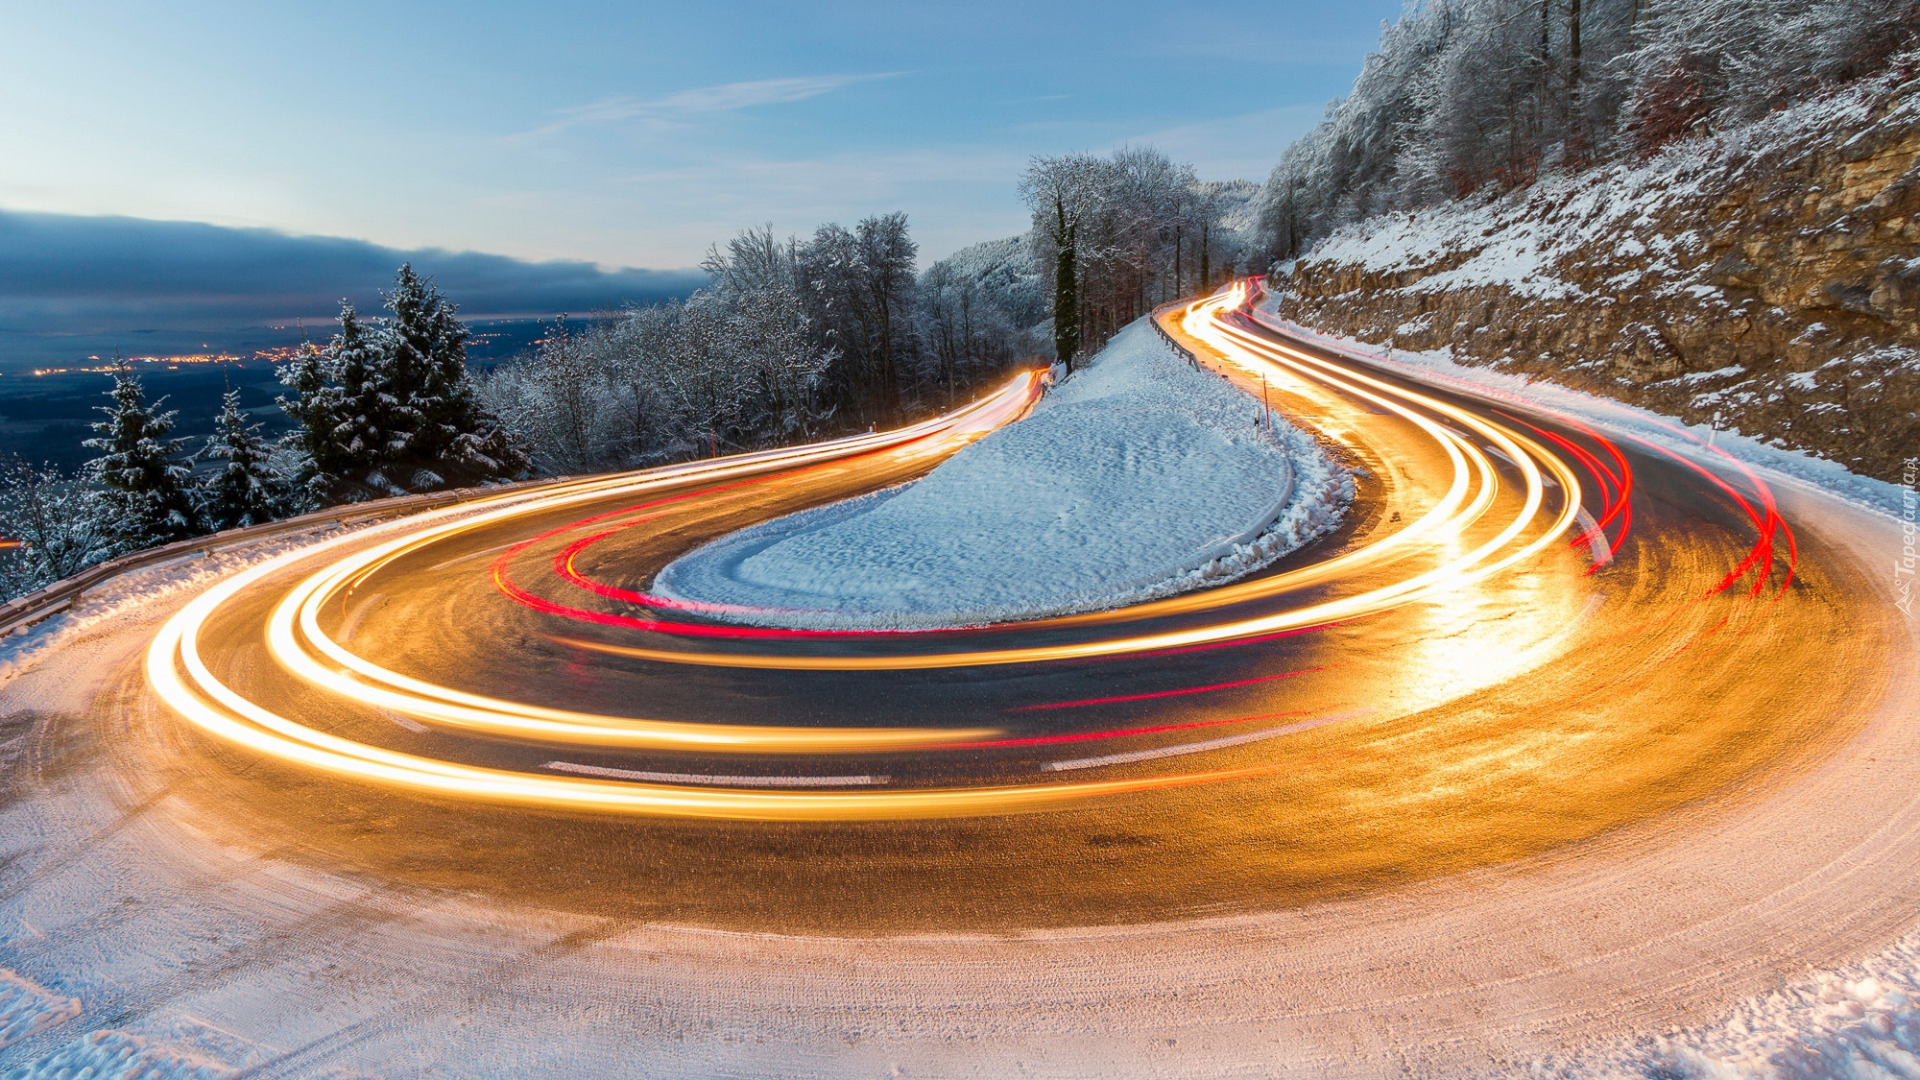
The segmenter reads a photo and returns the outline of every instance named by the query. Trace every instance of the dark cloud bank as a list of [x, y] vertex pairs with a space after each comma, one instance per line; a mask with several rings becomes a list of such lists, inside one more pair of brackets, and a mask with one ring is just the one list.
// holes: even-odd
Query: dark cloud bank
[[0, 364], [58, 364], [117, 349], [131, 353], [174, 352], [209, 344], [229, 351], [282, 343], [292, 332], [269, 329], [304, 319], [314, 336], [322, 339], [341, 298], [370, 310], [402, 261], [430, 274], [469, 317], [579, 313], [684, 295], [705, 280], [693, 271], [618, 270], [607, 273], [586, 262], [528, 262], [495, 255], [434, 250], [402, 251], [360, 241], [188, 223], [0, 211]]

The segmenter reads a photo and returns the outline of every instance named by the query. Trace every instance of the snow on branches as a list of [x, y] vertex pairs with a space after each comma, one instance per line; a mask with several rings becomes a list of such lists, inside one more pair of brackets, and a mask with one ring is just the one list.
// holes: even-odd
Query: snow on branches
[[1426, 0], [1387, 27], [1348, 96], [1331, 104], [1321, 125], [1285, 149], [1261, 196], [1261, 242], [1273, 260], [1289, 259], [1341, 226], [1387, 211], [1410, 210], [1479, 192], [1524, 186], [1547, 169], [1572, 169], [1625, 154], [1643, 154], [1676, 137], [1752, 120], [1846, 81], [1877, 72], [1920, 43], [1920, 0]]
[[916, 249], [903, 213], [865, 218], [851, 229], [829, 222], [808, 238], [777, 239], [770, 227], [746, 230], [707, 256], [708, 286], [681, 301], [611, 313], [583, 323], [560, 320], [533, 354], [495, 370], [480, 389], [486, 405], [527, 438], [540, 468], [557, 473], [588, 472], [812, 439], [833, 431], [896, 423], [912, 413], [953, 402], [957, 393], [1040, 353], [1033, 330], [1046, 313], [1020, 239], [967, 248], [915, 278]]
[[456, 307], [408, 264], [401, 267], [393, 290], [384, 296], [389, 318], [367, 322], [348, 303], [342, 306], [339, 331], [324, 349], [309, 348], [279, 371], [281, 382], [295, 392], [278, 400], [296, 426], [289, 442], [300, 462], [295, 483], [305, 503], [313, 506], [445, 487], [455, 483], [496, 481], [521, 476], [528, 466], [523, 447], [483, 406], [464, 362], [468, 330], [455, 318]]

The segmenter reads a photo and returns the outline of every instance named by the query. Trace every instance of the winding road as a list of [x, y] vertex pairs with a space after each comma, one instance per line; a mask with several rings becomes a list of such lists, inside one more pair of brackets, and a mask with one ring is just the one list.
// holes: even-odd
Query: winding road
[[[255, 1075], [596, 1075], [1357, 1075], [1499, 1072], [1713, 1019], [1791, 975], [1884, 950], [1920, 917], [1920, 718], [1914, 627], [1893, 605], [1886, 573], [1898, 525], [1819, 491], [1758, 473], [1708, 444], [1682, 450], [1521, 402], [1426, 384], [1296, 335], [1253, 313], [1247, 283], [1156, 317], [1181, 349], [1327, 441], [1356, 472], [1357, 501], [1340, 531], [1249, 579], [1128, 608], [954, 631], [778, 630], [648, 593], [652, 573], [694, 545], [772, 516], [909, 480], [1032, 406], [1042, 380], [1026, 372], [965, 410], [896, 432], [519, 490], [269, 550], [238, 571], [102, 622], [0, 686], [0, 968], [80, 1000], [83, 1010], [0, 1044], [0, 1064], [30, 1063], [91, 1032], [219, 1031], [209, 1056]], [[1008, 552], [1001, 572], [1070, 552]]]

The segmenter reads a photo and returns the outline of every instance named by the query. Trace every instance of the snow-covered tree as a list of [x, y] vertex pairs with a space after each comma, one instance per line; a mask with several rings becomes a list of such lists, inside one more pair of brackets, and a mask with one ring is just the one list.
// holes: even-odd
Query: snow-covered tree
[[835, 222], [819, 226], [810, 242], [798, 248], [798, 270], [807, 286], [811, 320], [820, 329], [823, 342], [840, 354], [828, 373], [830, 393], [873, 423], [895, 423], [903, 404], [901, 370], [913, 355], [911, 310], [917, 245], [910, 237], [905, 213], [895, 213], [865, 218], [851, 231]]
[[1195, 281], [1185, 262], [1195, 243], [1210, 246], [1206, 255], [1194, 252], [1211, 278], [1211, 247], [1225, 203], [1216, 190], [1201, 187], [1192, 168], [1150, 147], [1127, 147], [1105, 158], [1084, 154], [1034, 158], [1022, 179], [1021, 192], [1033, 215], [1032, 253], [1051, 282], [1056, 354], [1071, 368], [1076, 355], [1100, 345], [1120, 327], [1158, 305], [1184, 295]]
[[105, 517], [105, 529], [116, 554], [189, 538], [202, 532], [193, 503], [189, 467], [182, 459], [183, 439], [170, 437], [178, 413], [159, 409], [165, 400], [148, 404], [139, 378], [124, 362], [116, 368], [109, 405], [99, 407], [105, 418], [91, 425], [97, 435], [82, 444], [101, 453], [87, 465], [88, 476], [101, 487], [100, 505]]
[[262, 424], [249, 421], [239, 406], [240, 392], [230, 388], [223, 397], [223, 407], [215, 422], [215, 430], [202, 451], [202, 457], [222, 463], [219, 469], [204, 480], [200, 490], [200, 516], [212, 532], [266, 523], [280, 516], [286, 507], [286, 483], [273, 467], [273, 445], [260, 434]]
[[[530, 440], [539, 467], [554, 473], [606, 469], [693, 455], [706, 455], [812, 437], [843, 405], [851, 405], [839, 422], [860, 416], [866, 397], [839, 397], [824, 375], [841, 354], [834, 340], [866, 329], [849, 311], [853, 303], [870, 304], [873, 277], [839, 272], [844, 267], [868, 268], [859, 233], [837, 230], [849, 239], [831, 279], [810, 276], [828, 269], [806, 243], [777, 240], [769, 229], [750, 229], [710, 253], [704, 264], [712, 283], [686, 299], [607, 315], [581, 326], [564, 321], [548, 333], [535, 353], [494, 370], [481, 385], [484, 403]], [[911, 295], [894, 299], [900, 349], [911, 347]], [[869, 384], [856, 376], [873, 368], [854, 367], [851, 392], [863, 396]], [[816, 314], [824, 309], [847, 320], [828, 325]], [[899, 291], [898, 284], [882, 281], [878, 292]], [[877, 347], [862, 357], [885, 356]]]
[[294, 392], [292, 396], [282, 395], [275, 400], [294, 425], [280, 441], [280, 453], [293, 462], [289, 480], [291, 502], [300, 509], [316, 509], [333, 504], [341, 497], [350, 465], [349, 456], [337, 436], [341, 410], [341, 391], [330, 381], [328, 356], [310, 342], [304, 345], [294, 360], [275, 369], [280, 382]]
[[523, 444], [484, 409], [465, 365], [466, 328], [457, 320], [455, 307], [409, 265], [402, 266], [386, 302], [391, 318], [370, 324], [343, 302], [339, 330], [325, 350], [306, 351], [279, 374], [297, 396], [280, 402], [297, 426], [286, 446], [302, 461], [296, 485], [306, 506], [438, 488], [453, 483], [487, 482], [518, 477], [529, 467]]
[[15, 457], [0, 464], [0, 536], [9, 546], [0, 551], [0, 595], [10, 599], [71, 576], [115, 553], [114, 539], [102, 530], [108, 519], [100, 507], [98, 493], [83, 482], [49, 466], [36, 466]]
[[406, 477], [388, 477], [388, 481], [421, 490], [443, 485], [447, 469], [484, 479], [505, 479], [525, 469], [511, 441], [498, 438], [497, 424], [481, 407], [466, 368], [465, 346], [470, 332], [456, 317], [456, 307], [407, 263], [399, 269], [394, 288], [383, 297], [390, 316], [382, 332], [383, 389], [394, 411], [390, 444], [392, 465], [413, 471]]
[[363, 491], [380, 495], [404, 493], [406, 489], [391, 480], [392, 466], [408, 447], [408, 430], [414, 416], [406, 406], [404, 384], [397, 379], [387, 351], [385, 336], [361, 319], [351, 303], [343, 303], [338, 319], [340, 327], [326, 351], [324, 366], [328, 386], [330, 406], [321, 418], [332, 425], [320, 441], [339, 454], [328, 468], [342, 478], [344, 497], [364, 497]]
[[1422, 0], [1386, 28], [1347, 96], [1330, 104], [1322, 124], [1284, 150], [1263, 191], [1262, 244], [1273, 259], [1286, 259], [1343, 224], [1371, 215], [1528, 183], [1542, 170], [1573, 168], [1620, 153], [1643, 153], [1695, 130], [1754, 119], [1822, 89], [1877, 71], [1920, 46], [1920, 0]]
[[1055, 356], [1071, 370], [1082, 346], [1082, 310], [1078, 295], [1080, 235], [1083, 221], [1094, 211], [1107, 167], [1098, 159], [1086, 153], [1034, 158], [1020, 180], [1020, 192], [1032, 214], [1036, 257], [1051, 264]]
[[630, 430], [621, 430], [633, 418], [624, 404], [611, 357], [604, 356], [599, 335], [591, 328], [581, 333], [563, 317], [547, 331], [532, 355], [498, 370], [482, 387], [483, 398], [505, 423], [528, 441], [539, 464], [549, 472], [564, 474], [592, 472], [623, 464], [636, 447]]
[[928, 380], [941, 388], [940, 403], [952, 407], [967, 388], [1048, 351], [1047, 300], [1024, 238], [1015, 237], [971, 246], [933, 264], [921, 274], [916, 309], [922, 350], [929, 363]]

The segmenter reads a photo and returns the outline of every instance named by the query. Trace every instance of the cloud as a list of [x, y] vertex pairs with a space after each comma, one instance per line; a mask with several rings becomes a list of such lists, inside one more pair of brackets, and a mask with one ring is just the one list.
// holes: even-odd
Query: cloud
[[642, 120], [670, 121], [696, 115], [730, 112], [767, 105], [804, 101], [854, 84], [896, 77], [900, 72], [802, 77], [737, 82], [680, 91], [657, 99], [643, 100], [627, 95], [617, 95], [583, 105], [559, 110], [556, 121], [516, 137], [553, 134], [576, 127]]
[[30, 358], [41, 343], [79, 336], [215, 331], [297, 319], [326, 319], [344, 298], [371, 309], [403, 261], [432, 276], [468, 316], [589, 311], [685, 294], [705, 281], [695, 270], [604, 269], [579, 261], [530, 262], [496, 255], [430, 249], [403, 251], [363, 241], [183, 222], [0, 211], [0, 329], [9, 359]]

